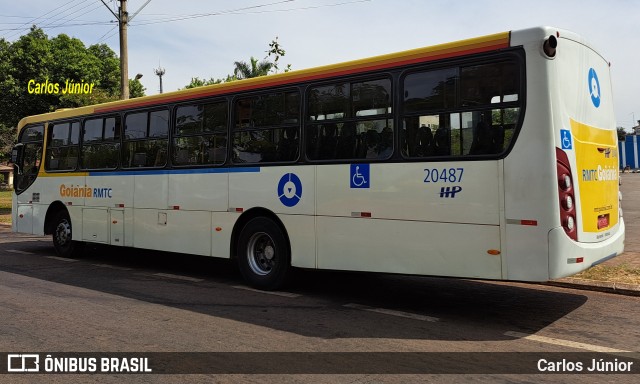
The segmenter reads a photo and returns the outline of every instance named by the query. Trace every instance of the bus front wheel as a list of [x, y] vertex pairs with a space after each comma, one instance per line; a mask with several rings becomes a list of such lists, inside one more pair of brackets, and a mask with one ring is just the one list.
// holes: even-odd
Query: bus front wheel
[[70, 217], [66, 211], [61, 211], [56, 214], [54, 221], [53, 232], [52, 234], [53, 242], [56, 253], [60, 256], [70, 258], [76, 257], [81, 253], [82, 243], [72, 240], [72, 227]]
[[284, 285], [290, 273], [290, 253], [286, 237], [279, 225], [270, 219], [263, 217], [258, 217], [249, 221], [242, 230], [239, 237], [237, 259], [240, 271], [247, 282], [254, 287], [267, 290], [276, 290]]

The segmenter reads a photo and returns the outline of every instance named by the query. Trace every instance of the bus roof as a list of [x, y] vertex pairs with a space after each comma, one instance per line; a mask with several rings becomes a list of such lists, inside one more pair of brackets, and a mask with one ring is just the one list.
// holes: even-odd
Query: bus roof
[[27, 124], [70, 117], [118, 111], [127, 109], [147, 107], [168, 103], [172, 103], [265, 88], [285, 85], [351, 74], [364, 73], [371, 71], [473, 54], [508, 48], [510, 43], [510, 31], [458, 41], [362, 59], [272, 75], [246, 79], [143, 97], [57, 111], [23, 118], [18, 125], [19, 130]]

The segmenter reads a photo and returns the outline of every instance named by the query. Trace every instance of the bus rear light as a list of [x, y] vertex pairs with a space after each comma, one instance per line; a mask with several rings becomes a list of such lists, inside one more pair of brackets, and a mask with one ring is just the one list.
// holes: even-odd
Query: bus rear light
[[173, 208], [171, 209], [176, 210], [180, 210], [180, 206], [176, 205], [171, 207]]
[[577, 241], [577, 226], [576, 217], [575, 196], [573, 186], [572, 172], [568, 157], [566, 153], [560, 149], [556, 147], [557, 172], [558, 182], [559, 206], [561, 224], [569, 237], [575, 241]]
[[569, 231], [573, 231], [575, 228], [575, 221], [573, 217], [572, 216], [568, 216], [564, 223], [564, 227]]
[[583, 263], [584, 261], [584, 257], [579, 257], [577, 258], [568, 258], [567, 261], [568, 264]]
[[564, 206], [566, 210], [570, 211], [573, 207], [573, 200], [571, 196], [569, 195], [568, 194], [565, 198], [564, 202]]

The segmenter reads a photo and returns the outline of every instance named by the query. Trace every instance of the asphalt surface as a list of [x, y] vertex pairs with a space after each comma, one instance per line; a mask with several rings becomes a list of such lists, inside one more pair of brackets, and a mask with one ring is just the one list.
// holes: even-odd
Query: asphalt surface
[[[539, 371], [539, 361], [566, 362], [602, 360], [633, 361], [640, 368], [638, 349], [640, 342], [640, 297], [591, 291], [596, 286], [588, 281], [561, 287], [547, 285], [373, 274], [318, 271], [300, 271], [288, 291], [261, 293], [247, 288], [234, 265], [223, 260], [140, 250], [91, 247], [83, 259], [67, 259], [56, 257], [49, 237], [13, 234], [7, 226], [0, 228], [0, 383], [208, 383], [212, 382], [335, 383], [479, 382], [490, 383], [636, 383], [640, 369], [632, 374]], [[123, 351], [150, 358], [155, 374], [1, 374], [7, 353], [35, 353], [57, 356], [115, 356]], [[627, 234], [626, 253], [606, 263], [637, 266], [639, 243], [632, 233], [637, 233], [640, 216], [640, 174], [624, 174], [622, 188]], [[164, 367], [174, 367], [175, 374], [161, 374]]]
[[[540, 359], [561, 361], [585, 359], [585, 353], [595, 353], [594, 358], [640, 361], [635, 352], [640, 344], [640, 297], [531, 284], [373, 274], [317, 271], [300, 272], [288, 291], [266, 293], [248, 289], [234, 266], [224, 260], [136, 250], [92, 247], [82, 259], [66, 259], [55, 256], [49, 238], [8, 233], [0, 230], [0, 351], [51, 354], [67, 353], [112, 356], [123, 351], [150, 357], [155, 373], [162, 372], [162, 360], [192, 374], [161, 375], [119, 374], [52, 374], [0, 375], [0, 383], [225, 382], [321, 383], [500, 382], [637, 383], [637, 374], [556, 374], [532, 372]], [[0, 352], [0, 372], [5, 358]], [[182, 353], [157, 356], [153, 353]], [[459, 376], [449, 372], [468, 372]]]

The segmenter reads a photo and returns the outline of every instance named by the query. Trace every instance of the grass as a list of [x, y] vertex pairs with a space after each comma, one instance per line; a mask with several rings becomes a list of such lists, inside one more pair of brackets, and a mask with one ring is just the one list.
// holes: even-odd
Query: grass
[[0, 223], [11, 223], [11, 217], [12, 195], [12, 191], [0, 191]]
[[631, 284], [640, 284], [640, 268], [635, 268], [625, 264], [609, 266], [607, 265], [599, 265], [591, 268], [571, 277], [589, 280], [606, 281], [611, 282]]

